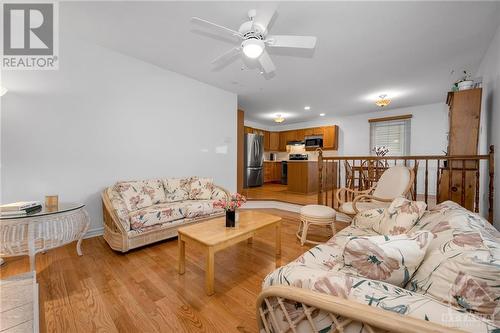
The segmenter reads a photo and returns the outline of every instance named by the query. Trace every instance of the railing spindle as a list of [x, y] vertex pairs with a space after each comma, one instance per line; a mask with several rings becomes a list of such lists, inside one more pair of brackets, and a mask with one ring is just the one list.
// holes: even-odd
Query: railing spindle
[[424, 200], [427, 205], [428, 203], [428, 160], [425, 160], [425, 171], [424, 188]]
[[475, 179], [476, 177], [475, 186], [475, 203], [474, 212], [478, 213], [479, 211], [479, 198], [480, 194], [479, 190], [480, 174], [480, 162], [481, 161], [477, 160], [475, 162]]
[[462, 160], [461, 176], [462, 178], [461, 183], [461, 206], [465, 206], [465, 195], [466, 179], [465, 164], [465, 160]]

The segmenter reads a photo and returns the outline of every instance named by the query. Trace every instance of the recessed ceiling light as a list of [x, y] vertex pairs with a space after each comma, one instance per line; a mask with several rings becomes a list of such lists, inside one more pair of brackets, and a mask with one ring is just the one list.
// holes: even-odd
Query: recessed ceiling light
[[319, 116], [323, 117], [323, 116], [327, 115], [324, 113], [320, 113]]
[[312, 108], [310, 106], [306, 106], [305, 105], [304, 110], [309, 110]]

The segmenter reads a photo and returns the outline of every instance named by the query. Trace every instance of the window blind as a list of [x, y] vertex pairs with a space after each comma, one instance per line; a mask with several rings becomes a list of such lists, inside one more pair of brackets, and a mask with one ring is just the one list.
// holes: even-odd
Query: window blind
[[409, 155], [410, 151], [410, 143], [411, 119], [404, 119], [402, 120], [394, 120], [374, 122], [370, 122], [370, 150], [372, 155], [376, 155], [372, 148], [383, 146], [387, 147], [389, 150], [387, 156], [400, 156]]

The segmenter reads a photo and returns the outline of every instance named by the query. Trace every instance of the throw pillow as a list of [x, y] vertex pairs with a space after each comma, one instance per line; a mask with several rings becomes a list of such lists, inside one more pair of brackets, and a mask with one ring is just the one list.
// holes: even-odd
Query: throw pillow
[[352, 219], [351, 225], [360, 228], [374, 229], [373, 228], [375, 224], [379, 224], [384, 215], [385, 209], [383, 208], [376, 208], [360, 212]]
[[379, 221], [373, 225], [373, 230], [382, 235], [395, 235], [407, 233], [418, 221], [424, 213], [427, 206], [425, 202], [419, 201], [411, 201], [405, 198], [401, 197], [395, 199], [387, 209], [385, 210], [384, 215]]
[[163, 179], [163, 184], [165, 189], [166, 201], [169, 202], [175, 202], [189, 199], [189, 194], [190, 188], [191, 178], [169, 178], [167, 179]]
[[144, 181], [118, 182], [115, 186], [116, 191], [121, 195], [127, 207], [128, 211], [132, 211], [147, 207], [165, 201], [165, 194], [162, 182], [159, 180], [146, 180]]
[[343, 253], [343, 259], [344, 267], [339, 270], [345, 273], [363, 276], [375, 280], [387, 282], [397, 286], [402, 286], [406, 285], [420, 264], [432, 239], [432, 233], [427, 231], [423, 231], [408, 235], [386, 235], [362, 237], [358, 236], [349, 237], [345, 245]]
[[211, 199], [214, 187], [212, 178], [201, 178], [193, 177], [190, 184], [189, 199], [194, 200], [207, 200]]

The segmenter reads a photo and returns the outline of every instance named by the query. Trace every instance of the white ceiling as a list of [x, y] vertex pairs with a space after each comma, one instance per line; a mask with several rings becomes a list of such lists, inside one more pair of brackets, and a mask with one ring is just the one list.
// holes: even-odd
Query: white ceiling
[[[213, 38], [210, 31], [190, 22], [191, 16], [198, 16], [237, 30], [245, 20], [247, 11], [259, 5], [251, 2], [64, 2], [60, 4], [61, 33], [69, 32], [122, 53], [236, 93], [248, 119], [272, 126], [272, 114], [283, 113], [287, 119], [286, 124], [316, 119], [321, 112], [331, 116], [364, 113], [376, 110], [373, 101], [379, 93], [386, 93], [394, 99], [389, 108], [396, 108], [444, 101], [446, 92], [463, 68], [475, 72], [499, 24], [500, 2], [279, 2], [278, 13], [269, 29], [272, 34], [314, 35], [318, 37], [317, 49], [312, 53], [288, 52], [281, 50], [268, 50], [278, 70], [272, 79], [264, 78], [257, 69], [242, 70], [242, 61], [238, 59], [222, 70], [213, 70], [211, 60], [237, 44], [229, 38]], [[311, 111], [304, 111], [304, 105], [311, 105]]]

